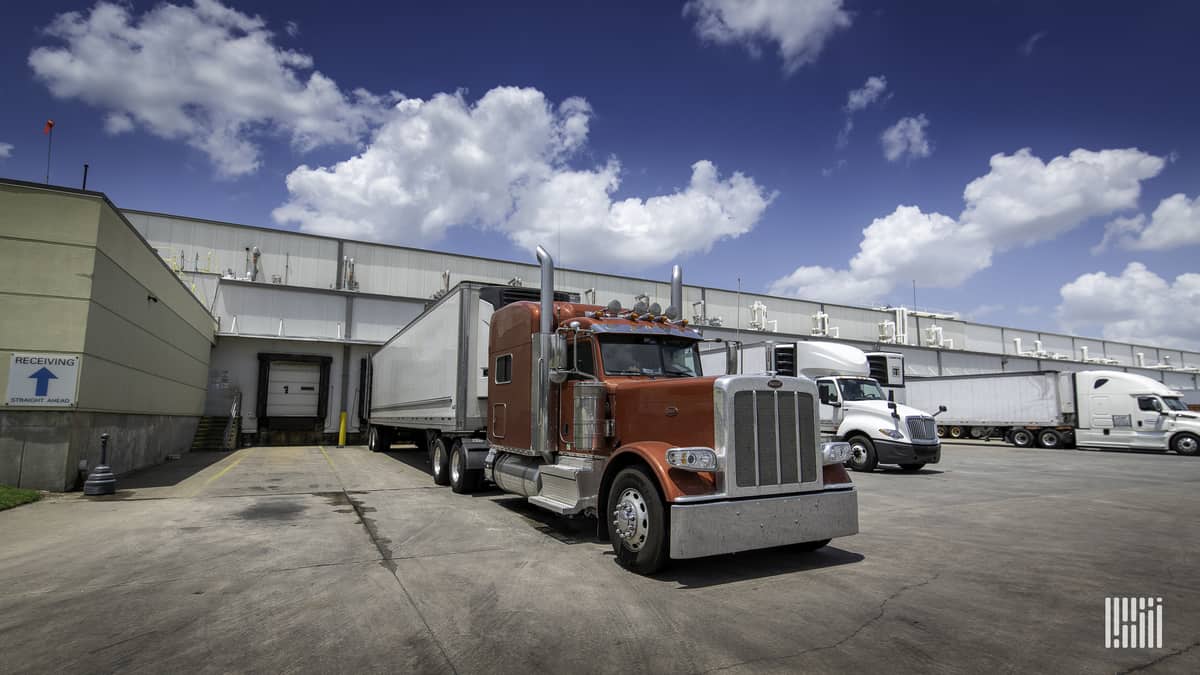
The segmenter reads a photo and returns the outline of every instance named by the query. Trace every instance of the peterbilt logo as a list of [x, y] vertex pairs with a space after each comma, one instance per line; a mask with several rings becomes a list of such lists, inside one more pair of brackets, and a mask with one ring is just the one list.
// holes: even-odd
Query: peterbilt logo
[[768, 387], [775, 389], [782, 387], [783, 383], [777, 379], [772, 379], [767, 382]]

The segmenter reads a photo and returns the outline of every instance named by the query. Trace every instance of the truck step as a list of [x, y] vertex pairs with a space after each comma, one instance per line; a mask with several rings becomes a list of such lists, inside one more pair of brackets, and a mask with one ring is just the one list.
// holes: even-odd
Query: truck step
[[547, 510], [558, 515], [572, 515], [578, 513], [581, 509], [578, 504], [567, 503], [539, 495], [536, 495], [528, 498], [528, 502], [534, 505]]

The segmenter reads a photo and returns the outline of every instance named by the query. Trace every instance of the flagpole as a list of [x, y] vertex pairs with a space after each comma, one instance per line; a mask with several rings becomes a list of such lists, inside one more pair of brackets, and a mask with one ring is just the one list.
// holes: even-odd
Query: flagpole
[[48, 131], [48, 141], [47, 158], [45, 182], [47, 184], [49, 183], [50, 171], [50, 166], [53, 132], [53, 125], [51, 124]]

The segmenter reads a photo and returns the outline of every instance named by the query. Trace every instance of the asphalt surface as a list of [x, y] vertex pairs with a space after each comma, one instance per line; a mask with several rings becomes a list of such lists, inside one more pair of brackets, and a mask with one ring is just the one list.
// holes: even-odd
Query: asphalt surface
[[[361, 448], [249, 448], [232, 454], [198, 453], [122, 480], [118, 496], [94, 499], [71, 493], [0, 513], [0, 671], [7, 672], [626, 672], [770, 672], [878, 670], [893, 672], [1122, 672], [1200, 672], [1200, 458], [1110, 452], [1025, 450], [979, 443], [946, 445], [942, 462], [914, 475], [890, 471], [853, 475], [860, 488], [861, 533], [812, 554], [785, 548], [678, 563], [654, 579], [632, 575], [616, 565], [607, 543], [594, 539], [594, 523], [560, 520], [498, 492], [463, 497], [433, 485], [420, 454], [409, 449], [374, 455]], [[1127, 595], [1164, 598], [1164, 649], [1104, 648], [1104, 598]]]

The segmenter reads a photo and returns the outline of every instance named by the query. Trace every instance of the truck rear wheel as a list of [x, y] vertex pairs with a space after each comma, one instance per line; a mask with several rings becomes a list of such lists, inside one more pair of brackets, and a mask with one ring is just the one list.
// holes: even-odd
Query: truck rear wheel
[[467, 468], [467, 458], [461, 442], [456, 440], [451, 449], [449, 463], [449, 481], [453, 491], [459, 494], [464, 494], [476, 491], [482, 481], [482, 469], [471, 470]]
[[1057, 431], [1052, 429], [1044, 429], [1039, 432], [1037, 436], [1037, 440], [1039, 447], [1049, 449], [1059, 448], [1062, 444], [1062, 438]]
[[1200, 438], [1193, 434], [1187, 432], [1178, 434], [1171, 439], [1171, 449], [1178, 454], [1188, 456], [1194, 456], [1200, 453]]
[[666, 511], [654, 481], [641, 466], [631, 466], [620, 471], [612, 482], [608, 498], [610, 523], [609, 537], [618, 561], [624, 567], [640, 574], [648, 575], [659, 571], [668, 560]]
[[443, 486], [450, 484], [449, 473], [449, 455], [444, 438], [439, 436], [431, 442], [431, 456], [430, 454], [431, 467], [431, 471], [433, 478], [435, 484]]
[[1010, 437], [1012, 444], [1018, 447], [1025, 448], [1031, 447], [1035, 441], [1035, 437], [1033, 433], [1027, 429], [1022, 428], [1013, 430]]
[[872, 442], [866, 436], [853, 436], [847, 440], [851, 447], [851, 457], [846, 464], [848, 467], [857, 471], [868, 472], [874, 471], [878, 464], [878, 460], [876, 452]]

